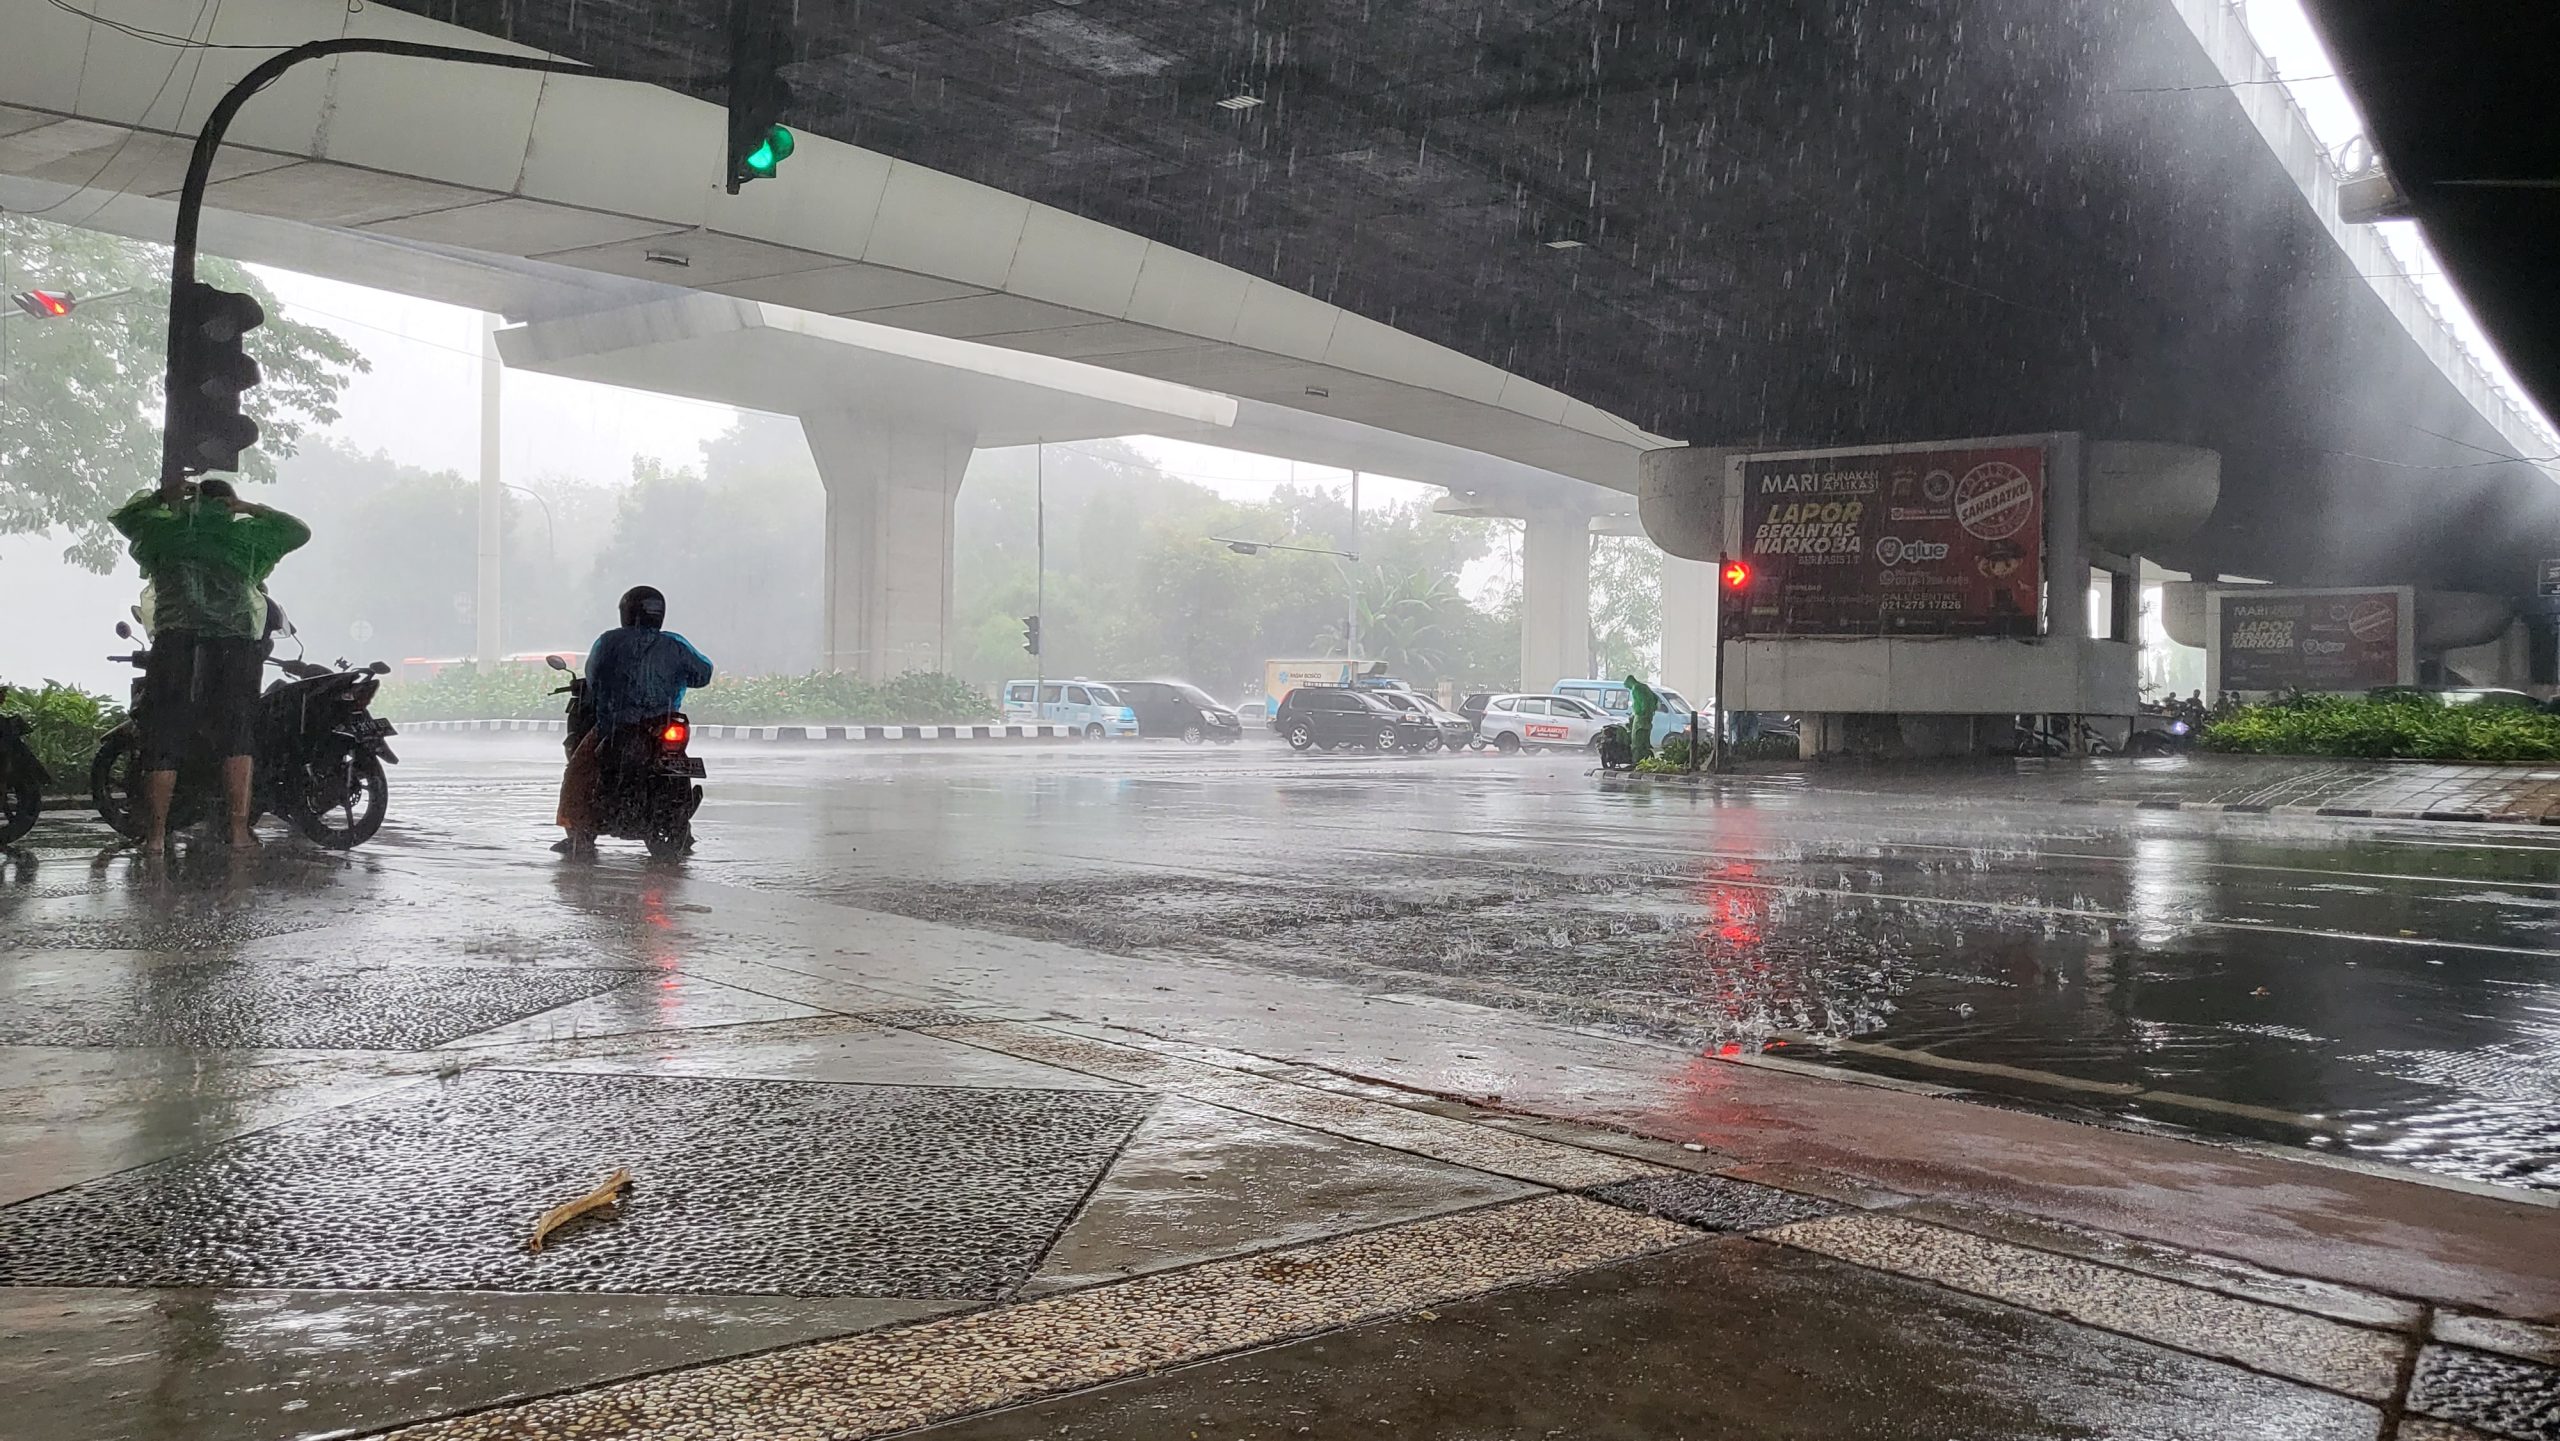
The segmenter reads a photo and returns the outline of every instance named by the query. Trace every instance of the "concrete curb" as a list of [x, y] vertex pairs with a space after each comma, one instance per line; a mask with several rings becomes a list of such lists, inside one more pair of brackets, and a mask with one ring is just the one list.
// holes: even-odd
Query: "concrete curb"
[[2538, 817], [2531, 813], [2518, 811], [2394, 809], [2344, 805], [2190, 801], [2161, 798], [2137, 798], [2133, 799], [2076, 797], [2074, 803], [2107, 806], [2129, 806], [2137, 809], [2191, 812], [2439, 822], [2462, 822], [2560, 825], [2560, 810], [2548, 811]]
[[[693, 735], [709, 739], [854, 743], [903, 742], [996, 742], [1030, 740], [1080, 740], [1082, 734], [1073, 727], [1058, 725], [906, 725], [752, 726], [695, 724]], [[397, 722], [401, 733], [516, 732], [563, 734], [567, 726], [561, 719], [500, 719]]]

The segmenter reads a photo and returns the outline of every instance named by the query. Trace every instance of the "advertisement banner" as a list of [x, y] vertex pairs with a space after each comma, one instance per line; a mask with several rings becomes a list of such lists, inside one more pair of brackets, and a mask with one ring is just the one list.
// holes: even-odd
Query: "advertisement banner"
[[2413, 681], [2413, 592], [2407, 587], [2289, 589], [2273, 588], [2212, 592], [2208, 598], [2211, 683], [2216, 692], [2252, 693], [2302, 691], [2352, 693]]
[[2041, 447], [1995, 446], [1857, 453], [1801, 458], [1746, 458], [1743, 463], [1742, 553], [1755, 570], [1745, 611], [1747, 634], [1774, 636], [2032, 636], [2038, 634], [2046, 504], [2046, 457]]

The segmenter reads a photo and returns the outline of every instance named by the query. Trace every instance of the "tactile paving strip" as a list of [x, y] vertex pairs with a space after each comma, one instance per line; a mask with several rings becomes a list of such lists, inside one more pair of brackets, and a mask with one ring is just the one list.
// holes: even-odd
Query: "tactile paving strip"
[[[296, 1122], [0, 1209], [0, 1284], [595, 1291], [995, 1298], [1020, 1283], [1152, 1102], [1140, 1092], [841, 1085], [487, 1071]], [[574, 1222], [535, 1256], [524, 1248], [536, 1216], [587, 1191], [618, 1166], [635, 1178], [619, 1216]]]
[[137, 960], [114, 965], [83, 965], [74, 957], [0, 972], [0, 1044], [82, 1047], [173, 1047], [199, 1050], [296, 1048], [387, 1050], [426, 1049], [604, 992], [649, 974], [642, 970], [521, 966], [356, 966], [277, 959], [205, 961]]
[[[571, 1438], [646, 1437], [653, 1441], [846, 1441], [900, 1432], [977, 1411], [1639, 1256], [1698, 1239], [1696, 1231], [1575, 1197], [1552, 1196], [865, 1335], [628, 1381], [586, 1392], [445, 1420], [393, 1433], [397, 1441], [567, 1441]], [[1188, 1434], [1169, 1418], [1162, 1436]]]

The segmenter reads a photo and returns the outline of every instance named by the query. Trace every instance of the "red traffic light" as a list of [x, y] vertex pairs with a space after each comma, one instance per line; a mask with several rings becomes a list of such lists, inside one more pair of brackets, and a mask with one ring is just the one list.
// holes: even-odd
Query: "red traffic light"
[[689, 738], [689, 728], [686, 722], [680, 720], [667, 723], [660, 732], [662, 741], [671, 745], [683, 745]]
[[1720, 576], [1724, 590], [1737, 592], [1749, 588], [1754, 573], [1748, 562], [1740, 560], [1728, 560], [1723, 564]]
[[13, 293], [10, 298], [22, 311], [36, 318], [59, 318], [67, 315], [76, 307], [77, 301], [71, 294], [37, 290]]

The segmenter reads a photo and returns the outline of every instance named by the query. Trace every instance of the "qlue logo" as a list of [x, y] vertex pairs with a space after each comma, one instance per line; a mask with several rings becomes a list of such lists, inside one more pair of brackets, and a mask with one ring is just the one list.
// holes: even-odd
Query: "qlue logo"
[[1949, 547], [1946, 543], [1910, 539], [1886, 534], [1876, 541], [1876, 557], [1880, 565], [1891, 567], [1901, 564], [1945, 560], [1949, 554]]

